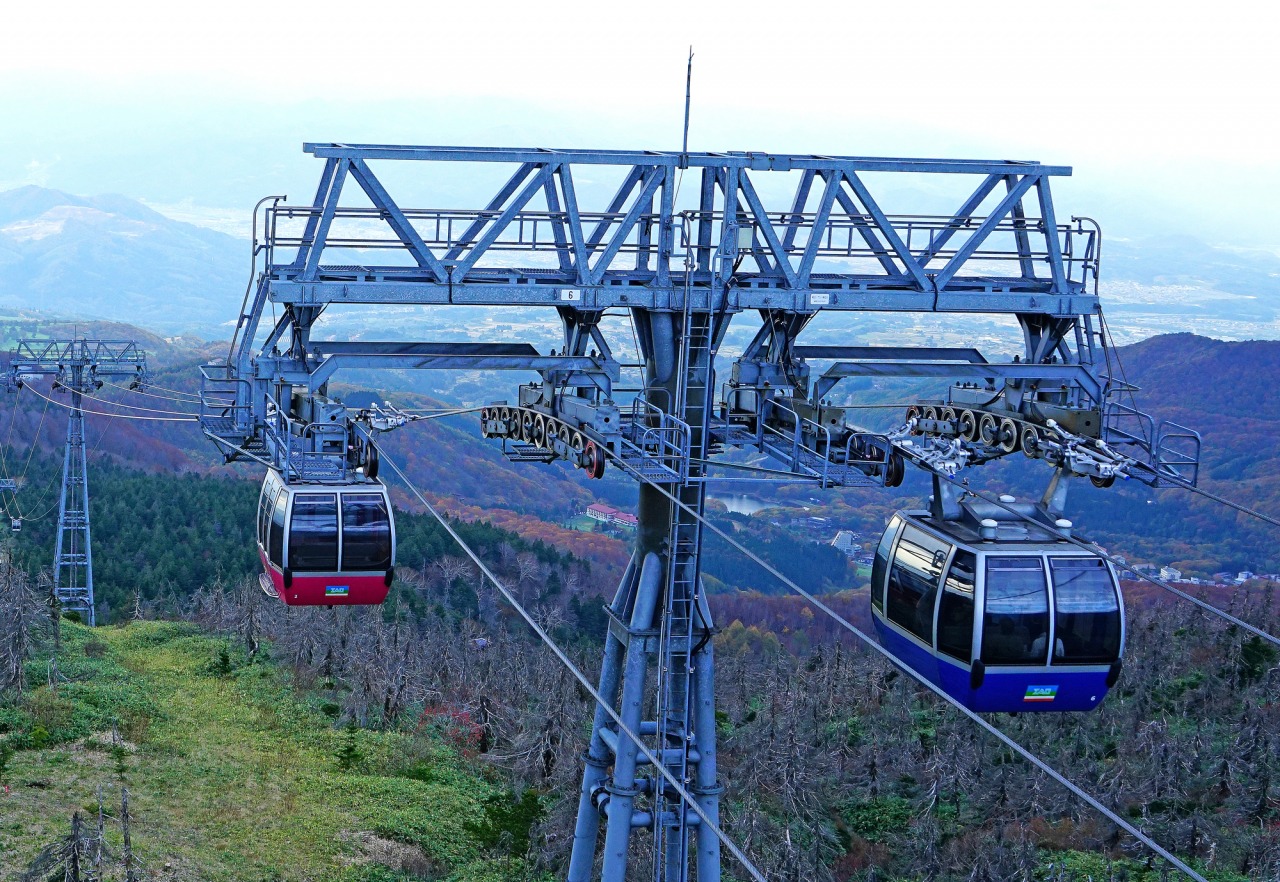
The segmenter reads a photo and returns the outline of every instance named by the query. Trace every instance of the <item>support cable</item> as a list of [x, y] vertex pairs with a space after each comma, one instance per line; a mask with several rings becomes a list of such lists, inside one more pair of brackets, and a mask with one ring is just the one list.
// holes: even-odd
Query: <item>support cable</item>
[[[379, 448], [380, 459], [394, 471], [405, 485], [427, 509], [537, 635], [617, 726], [620, 733], [632, 741], [641, 753], [680, 796], [690, 810], [700, 818], [702, 829], [711, 831], [738, 861], [755, 882], [767, 882], [765, 877], [746, 855], [709, 816], [685, 787], [641, 740], [639, 735], [627, 726], [618, 713], [564, 651], [524, 608], [513, 594], [456, 532], [453, 527], [419, 491], [397, 464]], [[370, 434], [365, 433], [368, 443], [378, 446]], [[1197, 876], [1198, 882], [1206, 882]]]
[[32, 440], [30, 451], [22, 473], [18, 478], [19, 481], [25, 479], [35, 453], [38, 443], [43, 424], [47, 415], [49, 400], [46, 398], [46, 403]]
[[[792, 482], [800, 483], [807, 482], [816, 482], [820, 481], [820, 476], [812, 476], [798, 475], [794, 472], [741, 463], [735, 463], [727, 461], [704, 458], [691, 457], [690, 462], [706, 466], [740, 470], [783, 478], [790, 478]], [[781, 504], [770, 507], [783, 507]]]
[[1280, 527], [1280, 519], [1269, 515], [1228, 499], [1217, 494], [1194, 485], [1187, 481], [1161, 474], [1160, 479], [1169, 481], [1179, 488], [1198, 494], [1244, 514], [1255, 518], [1273, 526]]
[[[29, 515], [19, 511], [20, 518], [24, 521], [38, 521], [43, 519], [56, 509], [60, 500], [55, 497], [39, 514]], [[55, 469], [52, 473], [50, 481], [46, 485], [36, 504], [33, 508], [37, 508], [44, 504], [55, 485], [59, 484], [61, 475], [60, 470]]]
[[[7, 479], [11, 477], [8, 470], [7, 457], [7, 451], [12, 453], [12, 439], [18, 413], [18, 408], [20, 401], [22, 386], [18, 386], [11, 414], [9, 430], [4, 444], [0, 446], [0, 477]], [[9, 502], [5, 501], [2, 493], [0, 495], [0, 502], [3, 506], [6, 516], [13, 517]], [[13, 508], [17, 510], [16, 488], [11, 494]]]
[[[198, 416], [182, 417], [164, 417], [131, 415], [90, 410], [80, 407], [82, 413], [99, 416], [114, 417], [127, 420], [169, 422], [199, 422]], [[33, 388], [33, 393], [47, 402], [68, 410], [76, 410], [73, 406], [56, 401], [42, 394]]]
[[[1205, 611], [1222, 618], [1233, 625], [1245, 630], [1280, 648], [1280, 638], [1265, 631], [1213, 605], [1158, 578], [1130, 569], [1129, 565], [1093, 544], [1071, 535], [1059, 533], [1060, 538], [1105, 560], [1120, 569], [1133, 572], [1142, 580], [1146, 581], [1198, 606]], [[1013, 514], [1022, 519], [1043, 528], [1044, 524], [994, 497], [974, 490], [961, 480], [933, 470], [926, 464], [917, 460], [917, 465], [980, 499]]]
[[102, 404], [134, 411], [141, 411], [145, 413], [150, 413], [181, 416], [198, 416], [195, 412], [166, 410], [156, 407], [131, 405], [117, 399], [99, 398], [85, 393], [81, 393], [88, 399]]
[[[200, 403], [200, 397], [192, 393], [187, 393], [147, 384], [147, 390], [154, 389], [176, 393], [172, 395], [161, 395], [141, 389], [137, 389], [110, 382], [106, 380], [101, 380], [104, 385], [135, 394], [185, 404], [196, 404]], [[175, 397], [179, 395], [189, 397]]]
[[649, 485], [756, 563], [796, 593], [804, 598], [870, 647], [959, 711], [980, 727], [1125, 831], [1187, 876], [1197, 882], [1208, 882], [1204, 877], [1133, 825], [1105, 806], [1097, 799], [989, 722], [904, 664], [874, 639], [777, 569], [657, 483], [631, 467], [612, 453], [608, 453], [622, 468]]
[[0, 477], [9, 478], [7, 463], [7, 457], [6, 448], [11, 450], [12, 446], [12, 439], [15, 427], [21, 396], [23, 386], [19, 385], [17, 390], [11, 414], [9, 430], [4, 445], [0, 447]]
[[[61, 501], [55, 497], [38, 515], [28, 515], [19, 510], [20, 518], [25, 521], [39, 521], [49, 515]], [[50, 480], [43, 491], [33, 509], [37, 509], [44, 504], [45, 500], [54, 486], [59, 481], [60, 473], [55, 469]], [[113, 421], [117, 417], [112, 416], [100, 432], [98, 440], [86, 456], [86, 463], [99, 449]]]

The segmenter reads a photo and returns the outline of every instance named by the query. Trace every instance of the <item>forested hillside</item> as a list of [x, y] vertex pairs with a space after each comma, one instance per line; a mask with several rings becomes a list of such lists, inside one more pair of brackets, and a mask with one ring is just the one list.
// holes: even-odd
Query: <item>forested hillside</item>
[[[9, 666], [0, 711], [1, 776], [12, 788], [0, 837], [11, 868], [28, 865], [41, 846], [66, 833], [72, 811], [95, 811], [99, 785], [111, 805], [125, 784], [136, 794], [135, 842], [153, 878], [491, 882], [523, 882], [564, 873], [591, 700], [466, 562], [445, 556], [414, 579], [426, 605], [401, 597], [382, 609], [291, 610], [268, 601], [252, 584], [213, 583], [176, 605], [172, 597], [143, 612], [182, 617], [230, 642], [213, 641], [180, 627], [134, 622], [92, 633], [65, 625], [57, 675], [50, 675], [51, 633], [36, 596], [27, 596], [25, 626], [15, 620], [16, 580], [1, 580], [0, 659], [24, 640], [31, 648], [20, 693]], [[1136, 844], [876, 656], [845, 640], [827, 639], [785, 650], [789, 634], [729, 621], [718, 636], [720, 772], [729, 788], [721, 820], [769, 878], [836, 882], [934, 879], [1159, 882], [1171, 877]], [[995, 716], [999, 726], [1218, 882], [1274, 879], [1280, 871], [1280, 661], [1272, 649], [1179, 605], [1156, 601], [1133, 610], [1124, 679], [1099, 710], [1090, 714]], [[580, 600], [573, 564], [496, 544], [484, 556], [589, 673], [598, 665], [600, 613]], [[1274, 631], [1280, 622], [1270, 590], [1238, 594], [1234, 608]]]

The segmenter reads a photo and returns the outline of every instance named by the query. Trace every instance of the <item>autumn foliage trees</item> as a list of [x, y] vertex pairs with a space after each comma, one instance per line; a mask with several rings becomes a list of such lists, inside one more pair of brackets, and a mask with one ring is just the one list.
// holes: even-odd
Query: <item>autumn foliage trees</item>
[[[721, 774], [729, 788], [723, 810], [725, 827], [771, 878], [836, 882], [869, 879], [1161, 879], [1161, 869], [1142, 848], [880, 658], [789, 607], [792, 629], [762, 610], [783, 598], [721, 597], [717, 643]], [[562, 869], [571, 833], [591, 700], [559, 663], [513, 618], [468, 562], [445, 554], [411, 577], [418, 600], [370, 610], [291, 610], [268, 603], [252, 587], [209, 586], [184, 607], [184, 613], [289, 662], [301, 682], [331, 691], [338, 723], [431, 729], [469, 758], [507, 776], [511, 794], [538, 793], [547, 810], [528, 845], [531, 853], [548, 870]], [[1101, 708], [1089, 714], [992, 715], [993, 723], [1217, 881], [1275, 878], [1280, 871], [1280, 658], [1268, 644], [1211, 620], [1186, 604], [1149, 601], [1130, 609], [1130, 640], [1123, 677]], [[491, 544], [484, 556], [587, 671], [598, 666], [598, 631], [582, 626], [583, 610], [599, 606], [584, 597], [578, 563], [542, 557], [509, 541]], [[1233, 610], [1273, 632], [1280, 627], [1270, 588], [1260, 586], [1235, 595]]]

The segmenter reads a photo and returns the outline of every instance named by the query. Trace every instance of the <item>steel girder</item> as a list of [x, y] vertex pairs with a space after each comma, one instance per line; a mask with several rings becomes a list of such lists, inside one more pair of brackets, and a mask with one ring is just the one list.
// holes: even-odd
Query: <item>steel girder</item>
[[[304, 148], [327, 162], [312, 204], [268, 208], [266, 248], [269, 254], [265, 293], [273, 302], [320, 308], [329, 303], [567, 305], [582, 309], [681, 307], [686, 294], [707, 309], [715, 285], [714, 252], [732, 255], [735, 271], [728, 309], [1016, 312], [1071, 316], [1096, 312], [1097, 231], [1079, 222], [1057, 223], [1048, 179], [1070, 173], [1070, 168], [1035, 163], [807, 156], [754, 153], [679, 153], [309, 144]], [[481, 210], [407, 207], [373, 171], [378, 160], [505, 164], [513, 171]], [[878, 180], [887, 174], [973, 176], [973, 187], [955, 211], [942, 215], [889, 215], [872, 190], [891, 190], [902, 183]], [[621, 180], [611, 198], [601, 200], [601, 184], [586, 184], [610, 174]], [[682, 203], [676, 194], [686, 170], [701, 179], [690, 183]], [[686, 272], [681, 253], [692, 250], [695, 260]]]

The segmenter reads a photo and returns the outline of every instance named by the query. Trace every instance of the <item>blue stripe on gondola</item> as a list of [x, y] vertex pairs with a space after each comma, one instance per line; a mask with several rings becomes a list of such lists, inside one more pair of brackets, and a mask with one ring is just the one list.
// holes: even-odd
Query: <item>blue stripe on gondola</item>
[[[873, 617], [876, 633], [882, 645], [902, 664], [939, 687], [972, 710], [979, 712], [1085, 711], [1094, 709], [1106, 695], [1108, 671], [1106, 667], [1079, 669], [1056, 667], [1024, 668], [1004, 672], [997, 666], [988, 666], [982, 686], [976, 690], [970, 688], [970, 670], [946, 656], [938, 656], [890, 626], [878, 614]], [[1045, 697], [1049, 687], [1054, 687], [1051, 700]]]

